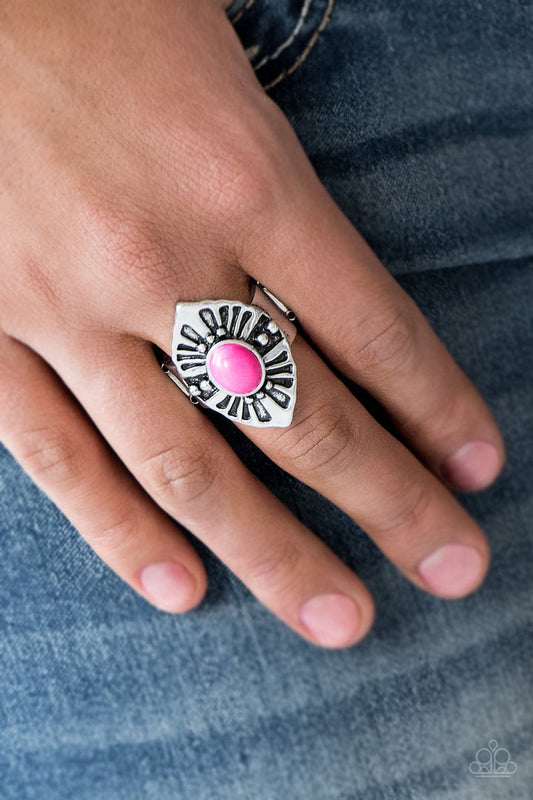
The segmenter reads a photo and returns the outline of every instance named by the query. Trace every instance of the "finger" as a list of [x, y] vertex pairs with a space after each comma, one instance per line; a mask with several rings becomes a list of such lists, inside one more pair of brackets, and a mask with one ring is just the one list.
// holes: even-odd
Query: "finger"
[[[298, 394], [292, 424], [287, 428], [256, 428], [242, 424], [238, 426], [277, 464], [327, 497], [344, 510], [369, 533], [387, 556], [416, 584], [443, 597], [461, 597], [478, 586], [487, 570], [489, 557], [487, 541], [479, 527], [435, 476], [402, 444], [377, 423], [329, 368], [303, 337], [297, 336], [291, 346], [298, 373]], [[152, 322], [155, 341], [161, 348], [168, 335], [164, 322], [170, 314], [159, 314]]]
[[327, 358], [346, 375], [371, 393], [389, 412], [400, 434], [430, 469], [458, 488], [468, 491], [483, 488], [495, 479], [504, 462], [504, 446], [495, 422], [486, 404], [471, 382], [454, 361], [412, 300], [394, 280], [321, 185], [300, 147], [295, 145], [292, 164], [298, 177], [286, 182], [286, 188], [297, 187], [298, 197], [288, 198], [268, 233], [255, 231], [247, 238], [240, 260], [244, 269], [267, 286], [295, 311], [305, 330]]
[[149, 344], [117, 338], [112, 348], [107, 344], [100, 348], [100, 356], [93, 354], [81, 367], [78, 357], [65, 351], [61, 355], [62, 369], [98, 427], [139, 482], [158, 504], [199, 538], [245, 583], [261, 602], [296, 632], [313, 642], [328, 647], [346, 646], [361, 639], [371, 626], [374, 612], [371, 596], [359, 578], [293, 515], [244, 465], [205, 415], [189, 402], [160, 369]]
[[470, 592], [480, 584], [488, 568], [489, 550], [486, 538], [479, 527], [435, 476], [402, 444], [377, 423], [302, 337], [297, 336], [291, 347], [298, 371], [298, 396], [291, 425], [286, 429], [240, 427], [273, 460], [285, 470], [323, 494], [345, 511], [370, 535], [385, 554], [415, 584], [442, 597], [460, 597]]
[[[38, 486], [55, 502], [93, 549], [125, 582], [151, 602], [168, 611], [187, 611], [201, 601], [206, 586], [205, 570], [198, 555], [173, 521], [149, 498], [106, 445], [98, 432], [58, 377], [38, 355], [21, 343], [0, 335], [0, 362], [2, 369], [0, 388], [0, 438]], [[155, 598], [147, 591], [156, 580], [166, 591]]]

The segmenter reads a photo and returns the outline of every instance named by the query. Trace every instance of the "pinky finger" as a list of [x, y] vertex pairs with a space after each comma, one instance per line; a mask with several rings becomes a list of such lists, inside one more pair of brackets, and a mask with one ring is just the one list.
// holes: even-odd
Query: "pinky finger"
[[117, 575], [154, 605], [169, 612], [188, 611], [200, 602], [206, 590], [205, 570], [197, 553], [179, 529], [178, 525], [155, 504], [134, 479], [105, 441], [79, 404], [52, 369], [33, 351], [20, 342], [0, 334], [0, 439], [33, 480], [57, 505], [93, 549]]

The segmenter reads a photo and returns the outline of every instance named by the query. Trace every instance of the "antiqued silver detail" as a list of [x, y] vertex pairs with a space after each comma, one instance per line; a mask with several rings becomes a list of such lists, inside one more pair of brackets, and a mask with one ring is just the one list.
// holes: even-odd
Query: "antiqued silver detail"
[[264, 292], [285, 315], [289, 320], [294, 321], [296, 318], [296, 314], [283, 303], [279, 298], [274, 295], [274, 293], [265, 286], [263, 284], [259, 284]]
[[[287, 427], [291, 424], [296, 398], [296, 365], [293, 359], [289, 343], [284, 333], [263, 308], [230, 300], [207, 300], [198, 302], [185, 302], [176, 304], [171, 357], [162, 364], [163, 369], [190, 399], [239, 423], [256, 427]], [[219, 345], [227, 342], [243, 345], [254, 352], [262, 366], [262, 375], [255, 391], [242, 394], [229, 391], [217, 382], [209, 367], [211, 351]]]

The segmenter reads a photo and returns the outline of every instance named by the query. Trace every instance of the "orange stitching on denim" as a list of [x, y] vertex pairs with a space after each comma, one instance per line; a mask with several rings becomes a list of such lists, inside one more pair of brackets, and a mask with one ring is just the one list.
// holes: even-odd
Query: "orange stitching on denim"
[[256, 56], [260, 49], [260, 45], [253, 45], [247, 48], [246, 48], [245, 52], [249, 60]]
[[232, 25], [236, 23], [253, 4], [256, 0], [248, 0], [248, 1], [244, 6], [230, 21]]
[[328, 0], [324, 14], [318, 26], [313, 33], [302, 53], [298, 57], [289, 68], [283, 69], [277, 77], [269, 83], [262, 87], [266, 92], [296, 70], [306, 59], [321, 33], [329, 22], [335, 1], [336, 0]]

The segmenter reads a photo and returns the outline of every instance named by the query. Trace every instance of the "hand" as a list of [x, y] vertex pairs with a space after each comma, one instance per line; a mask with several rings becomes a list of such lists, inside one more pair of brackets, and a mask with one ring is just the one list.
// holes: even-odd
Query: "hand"
[[240, 428], [277, 464], [329, 498], [361, 525], [409, 580], [440, 597], [459, 597], [475, 589], [485, 574], [490, 554], [483, 532], [452, 496], [438, 476], [468, 491], [486, 486], [497, 476], [504, 458], [502, 441], [488, 408], [412, 302], [383, 267], [322, 186], [284, 115], [260, 87], [221, 3], [214, 0], [94, 0], [21, 0], [0, 3], [0, 56], [2, 87], [0, 134], [1, 301], [0, 368], [0, 431], [3, 441], [40, 487], [53, 499], [103, 560], [135, 590], [167, 612], [188, 611], [200, 602], [206, 587], [205, 570], [179, 524], [203, 540], [274, 614], [309, 641], [328, 647], [346, 646], [360, 640], [373, 624], [373, 600], [360, 579], [288, 511], [242, 463], [212, 424], [160, 371], [151, 343], [169, 353], [175, 301], [227, 297], [250, 302], [249, 275], [263, 283], [292, 308], [319, 351], [342, 372], [368, 390], [388, 410], [407, 446], [388, 433], [372, 418], [301, 335], [291, 346], [298, 370], [298, 398], [290, 428]]

